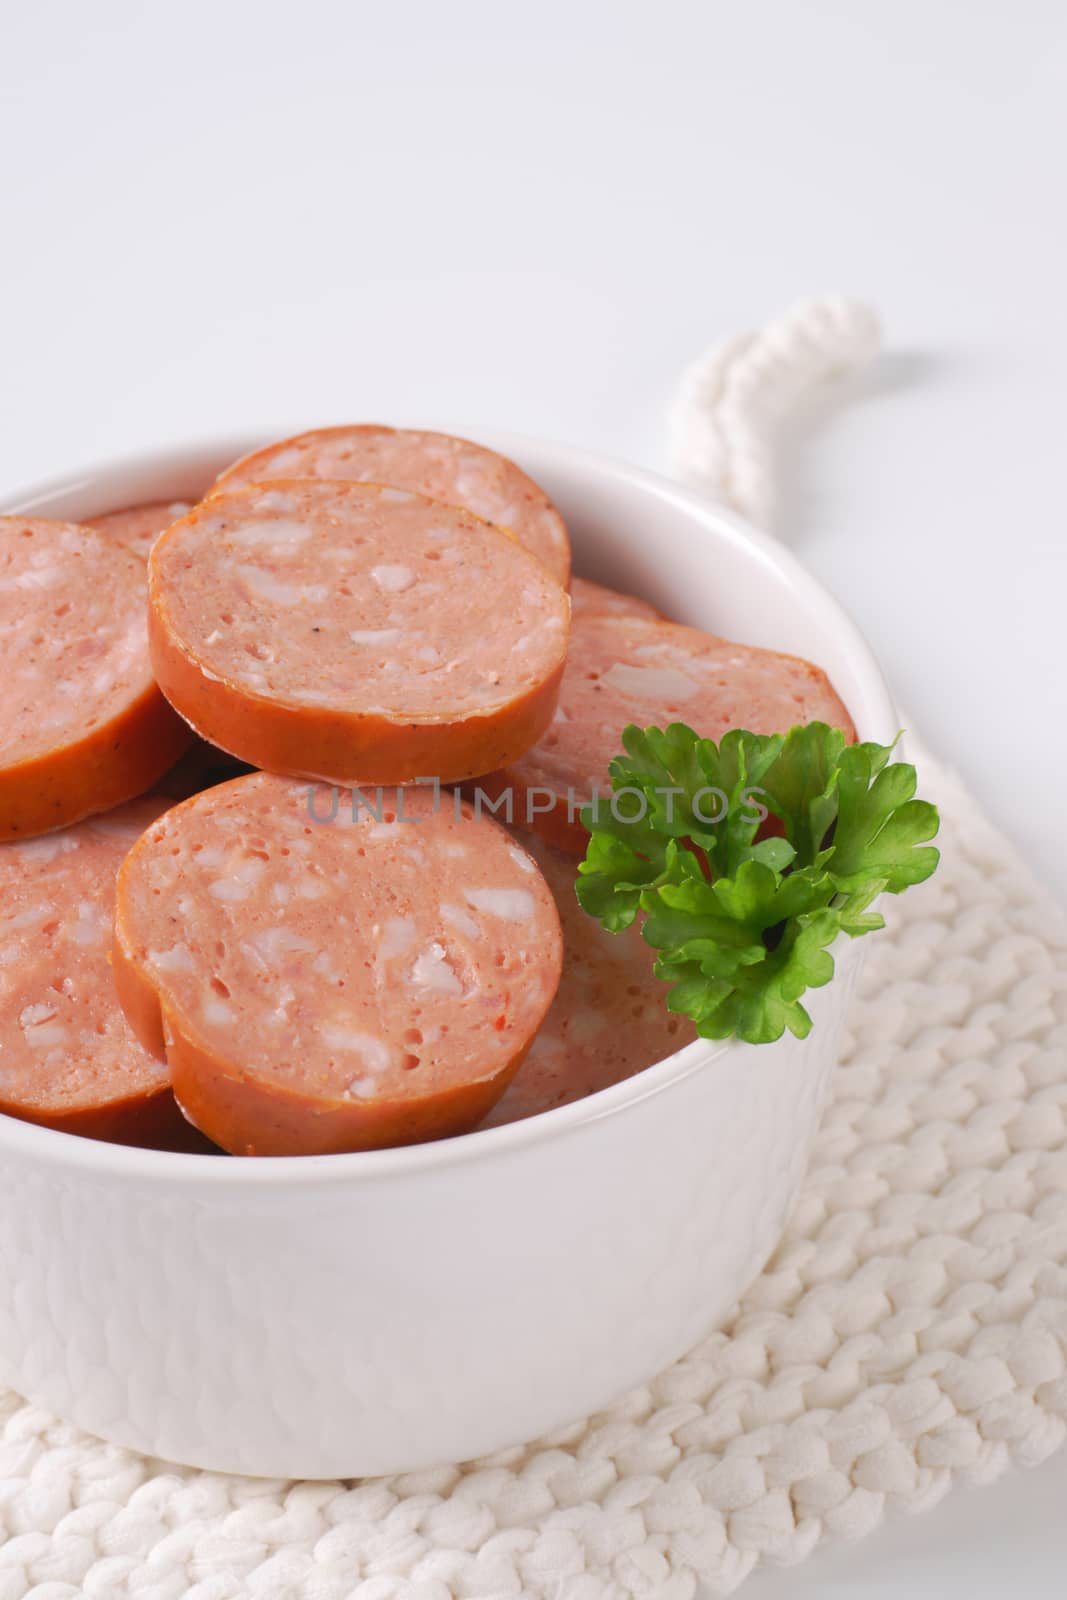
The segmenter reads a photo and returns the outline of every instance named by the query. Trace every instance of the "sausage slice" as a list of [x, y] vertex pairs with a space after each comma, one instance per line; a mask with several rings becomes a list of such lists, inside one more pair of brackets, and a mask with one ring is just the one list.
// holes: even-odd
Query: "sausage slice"
[[90, 528], [48, 520], [0, 517], [0, 674], [3, 680], [3, 715], [0, 721], [0, 841], [29, 837], [68, 825], [126, 801], [148, 789], [191, 743], [191, 735], [158, 691], [152, 677], [145, 623], [145, 576], [143, 563], [113, 540]]
[[273, 444], [238, 461], [219, 477], [215, 491], [231, 492], [235, 487], [277, 479], [318, 478], [386, 484], [409, 490], [471, 512], [509, 532], [542, 561], [560, 584], [567, 587], [570, 568], [570, 544], [563, 518], [547, 496], [514, 462], [478, 444], [441, 433], [363, 424], [315, 430]]
[[758, 733], [784, 732], [794, 725], [820, 720], [842, 729], [850, 739], [856, 736], [850, 716], [822, 669], [800, 658], [739, 644], [682, 625], [632, 618], [582, 616], [575, 618], [564, 680], [552, 727], [539, 743], [517, 762], [479, 781], [479, 787], [499, 805], [496, 814], [537, 832], [568, 854], [584, 855], [588, 836], [579, 819], [580, 809], [598, 794], [610, 797], [609, 762], [622, 751], [621, 732], [627, 724], [647, 725], [683, 721], [703, 736], [716, 739], [737, 726]]
[[599, 616], [636, 617], [651, 620], [667, 620], [651, 603], [632, 595], [621, 593], [587, 579], [575, 576], [572, 580], [571, 589], [572, 612], [573, 618]]
[[109, 964], [116, 872], [127, 851], [147, 825], [157, 819], [164, 801], [144, 799], [44, 838], [0, 845], [0, 1112], [59, 1130], [114, 1142], [177, 1143], [184, 1124], [171, 1094], [167, 1070], [134, 1037], [119, 1006]]
[[536, 837], [528, 835], [528, 847], [553, 893], [560, 915], [564, 946], [564, 963], [560, 987], [545, 1020], [510, 1086], [482, 1125], [497, 1126], [568, 1104], [626, 1079], [682, 1048], [696, 1037], [695, 1025], [686, 1017], [667, 1012], [668, 986], [653, 975], [656, 952], [643, 940], [637, 924], [617, 935], [608, 933], [579, 907], [575, 892], [576, 862]]
[[551, 1003], [561, 974], [562, 942], [555, 902], [536, 865], [500, 826], [428, 787], [340, 793], [258, 772], [202, 793], [164, 815], [133, 848], [120, 873], [115, 920], [115, 976], [120, 999], [142, 1043], [169, 1062], [176, 1097], [193, 1124], [233, 1154], [279, 1155], [336, 1152], [416, 1142], [458, 1133], [476, 1125], [506, 1088]]
[[564, 664], [570, 601], [540, 563], [502, 531], [467, 513], [395, 488], [308, 480], [242, 489], [210, 498], [166, 531], [152, 550], [149, 566], [149, 627], [155, 676], [168, 699], [203, 737], [246, 762], [275, 772], [347, 783], [459, 780], [515, 759], [541, 736], [551, 721]]
[[123, 508], [89, 519], [88, 525], [110, 536], [146, 561], [151, 547], [160, 533], [173, 522], [191, 509], [191, 504], [184, 502], [152, 502]]

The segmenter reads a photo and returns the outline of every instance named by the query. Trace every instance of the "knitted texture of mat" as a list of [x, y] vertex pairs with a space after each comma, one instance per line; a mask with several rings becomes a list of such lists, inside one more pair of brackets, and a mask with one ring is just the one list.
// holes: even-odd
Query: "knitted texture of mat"
[[863, 1536], [890, 1510], [932, 1507], [955, 1481], [989, 1482], [1010, 1466], [1040, 1463], [1063, 1441], [1067, 1421], [1067, 929], [1018, 860], [956, 782], [920, 754], [922, 788], [942, 806], [944, 864], [934, 880], [888, 906], [889, 930], [872, 938], [830, 1102], [799, 1203], [777, 1252], [725, 1328], [611, 1410], [532, 1445], [471, 1465], [352, 1485], [265, 1483], [180, 1470], [102, 1444], [3, 1394], [0, 1406], [0, 1600], [120, 1600], [444, 1600], [527, 1595], [542, 1600], [689, 1600], [702, 1579], [713, 1592], [730, 1593], [760, 1561], [797, 1562], [828, 1536]]

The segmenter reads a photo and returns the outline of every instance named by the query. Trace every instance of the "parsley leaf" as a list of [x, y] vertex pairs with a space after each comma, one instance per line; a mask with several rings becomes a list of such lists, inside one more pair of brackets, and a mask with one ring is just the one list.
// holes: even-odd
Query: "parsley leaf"
[[[611, 932], [621, 932], [641, 917], [643, 938], [658, 951], [655, 974], [670, 984], [667, 1009], [691, 1017], [702, 1037], [771, 1043], [787, 1030], [806, 1037], [812, 1022], [800, 1000], [805, 991], [828, 983], [835, 971], [829, 948], [840, 933], [856, 938], [885, 925], [873, 904], [882, 892], [899, 893], [934, 873], [940, 853], [927, 844], [940, 826], [936, 807], [915, 797], [915, 768], [890, 759], [894, 746], [849, 745], [840, 731], [818, 722], [796, 727], [785, 735], [759, 735], [735, 728], [716, 744], [679, 722], [665, 728], [628, 726], [621, 737], [625, 753], [610, 764], [613, 795], [582, 811], [591, 838], [575, 884], [579, 903]], [[778, 827], [766, 836], [768, 816]]]

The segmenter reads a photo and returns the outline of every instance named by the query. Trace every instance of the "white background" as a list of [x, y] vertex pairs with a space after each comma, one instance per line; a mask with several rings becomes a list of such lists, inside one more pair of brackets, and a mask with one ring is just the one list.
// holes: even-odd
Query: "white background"
[[[823, 406], [787, 441], [781, 532], [866, 628], [913, 723], [958, 767], [1041, 873], [1067, 899], [1065, 719], [1067, 247], [1062, 168], [1067, 127], [1067, 12], [1057, 0], [882, 0], [584, 2], [214, 3], [37, 2], [0, 10], [0, 490], [140, 444], [296, 421], [453, 419], [540, 433], [664, 468], [664, 414], [678, 371], [712, 338], [759, 323], [802, 294], [839, 288], [874, 301], [887, 324], [888, 352], [871, 377]], [[757, 1600], [811, 1596], [1062, 1595], [1067, 1467], [1057, 1463], [788, 1573], [763, 1573], [745, 1590]]]

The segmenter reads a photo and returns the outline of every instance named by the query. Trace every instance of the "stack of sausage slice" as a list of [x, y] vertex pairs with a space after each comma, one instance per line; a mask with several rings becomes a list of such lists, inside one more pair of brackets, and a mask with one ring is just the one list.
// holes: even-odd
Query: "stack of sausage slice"
[[0, 743], [0, 1112], [88, 1136], [194, 1149], [201, 1135], [232, 1154], [320, 1154], [421, 1141], [534, 1114], [625, 1078], [687, 1042], [689, 1026], [666, 1013], [639, 933], [613, 941], [579, 913], [572, 886], [585, 839], [577, 811], [606, 780], [624, 725], [683, 719], [714, 738], [735, 724], [769, 732], [817, 717], [852, 731], [847, 712], [822, 673], [803, 661], [733, 644], [669, 622], [649, 603], [571, 575], [568, 530], [546, 494], [512, 463], [481, 446], [440, 434], [366, 426], [322, 430], [283, 441], [234, 464], [195, 506], [170, 502], [120, 508], [84, 526], [0, 517], [0, 655], [7, 706]]

